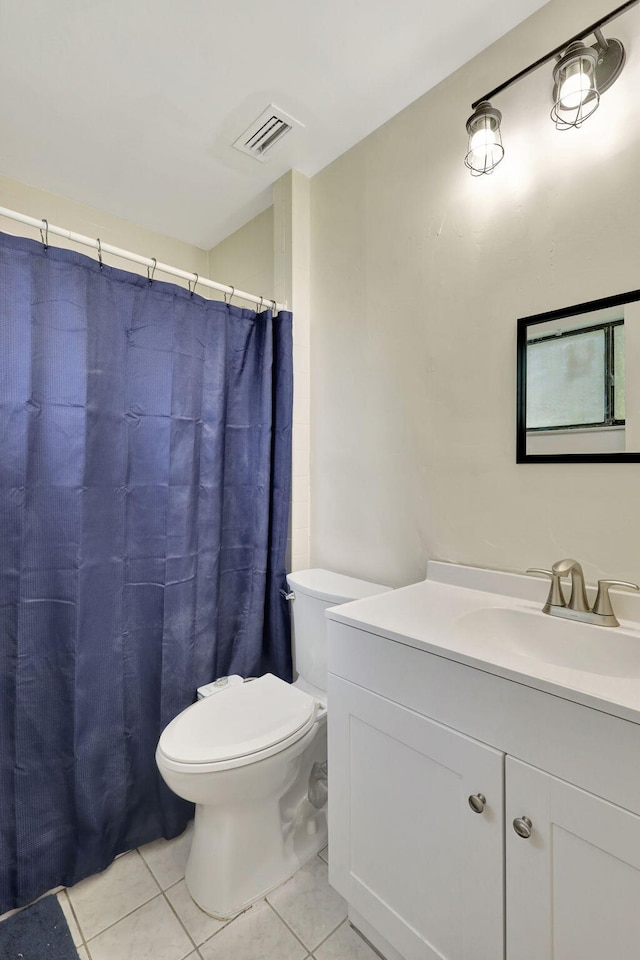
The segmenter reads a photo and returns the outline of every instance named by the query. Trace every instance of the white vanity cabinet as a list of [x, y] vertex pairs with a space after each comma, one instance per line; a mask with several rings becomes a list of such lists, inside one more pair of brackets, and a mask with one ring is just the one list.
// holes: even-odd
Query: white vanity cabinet
[[[506, 939], [508, 960], [636, 960], [640, 955], [640, 817], [518, 760], [506, 757]], [[512, 829], [512, 820], [525, 812], [532, 823], [531, 838], [519, 839]]]
[[[369, 919], [406, 960], [473, 957], [477, 960], [492, 960], [503, 955], [503, 754], [347, 681], [333, 678], [330, 692], [333, 747], [331, 757], [331, 880], [354, 909]], [[467, 799], [471, 795], [480, 813], [473, 813]]]
[[328, 620], [329, 658], [330, 881], [348, 901], [351, 920], [389, 960], [639, 960], [640, 953], [640, 725], [445, 657], [347, 623]]

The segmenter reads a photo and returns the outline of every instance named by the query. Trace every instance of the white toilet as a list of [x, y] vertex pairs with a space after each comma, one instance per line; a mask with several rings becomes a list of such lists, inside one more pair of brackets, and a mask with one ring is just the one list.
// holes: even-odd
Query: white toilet
[[326, 804], [326, 715], [327, 655], [324, 611], [328, 607], [391, 589], [317, 568], [288, 575], [292, 604], [293, 647], [295, 683], [288, 684], [269, 674], [249, 682], [230, 683], [184, 710], [163, 730], [156, 752], [156, 763], [165, 782], [177, 795], [196, 803], [193, 839], [185, 873], [186, 884], [193, 899], [206, 912], [218, 918], [231, 917], [279, 885], [325, 845], [327, 837]]

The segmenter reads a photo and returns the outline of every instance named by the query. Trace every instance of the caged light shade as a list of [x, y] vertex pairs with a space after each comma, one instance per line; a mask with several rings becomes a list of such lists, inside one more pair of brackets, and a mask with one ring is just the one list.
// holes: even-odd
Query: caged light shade
[[564, 54], [555, 65], [553, 74], [554, 86], [553, 92], [554, 102], [550, 115], [558, 130], [565, 130], [578, 127], [598, 108], [600, 97], [596, 81], [596, 70], [597, 54], [595, 48], [586, 46], [579, 41], [570, 44]]
[[580, 41], [571, 43], [559, 59], [554, 69], [553, 107], [550, 115], [560, 131], [580, 126], [598, 107], [601, 95], [617, 80], [623, 68], [626, 58], [624, 47], [620, 41], [614, 38], [606, 39], [597, 27], [594, 31], [596, 42], [593, 46], [586, 46]]
[[491, 173], [504, 157], [504, 149], [502, 143], [500, 128], [502, 116], [500, 111], [492, 107], [489, 101], [481, 101], [470, 118], [467, 120], [466, 127], [469, 139], [465, 163], [473, 176], [478, 176]]

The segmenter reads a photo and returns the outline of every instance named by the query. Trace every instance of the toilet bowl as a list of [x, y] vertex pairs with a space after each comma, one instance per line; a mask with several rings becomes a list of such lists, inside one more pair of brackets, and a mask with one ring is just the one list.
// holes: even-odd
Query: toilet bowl
[[155, 758], [164, 781], [178, 795], [196, 804], [193, 838], [184, 878], [193, 900], [211, 916], [225, 919], [238, 913], [291, 876], [327, 843], [326, 794], [326, 694], [327, 678], [324, 610], [329, 606], [390, 589], [321, 570], [303, 571], [288, 577], [292, 607], [294, 662], [299, 678], [291, 685], [270, 674], [253, 680], [227, 686], [184, 710], [162, 731]]

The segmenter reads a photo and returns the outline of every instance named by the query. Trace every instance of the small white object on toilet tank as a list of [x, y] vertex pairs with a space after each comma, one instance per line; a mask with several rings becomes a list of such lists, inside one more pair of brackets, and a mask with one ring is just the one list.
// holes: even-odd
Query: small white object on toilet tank
[[227, 677], [222, 677], [214, 681], [197, 688], [197, 699], [200, 700], [211, 695], [221, 692], [231, 686], [244, 683], [244, 679], [238, 675], [231, 675]]

